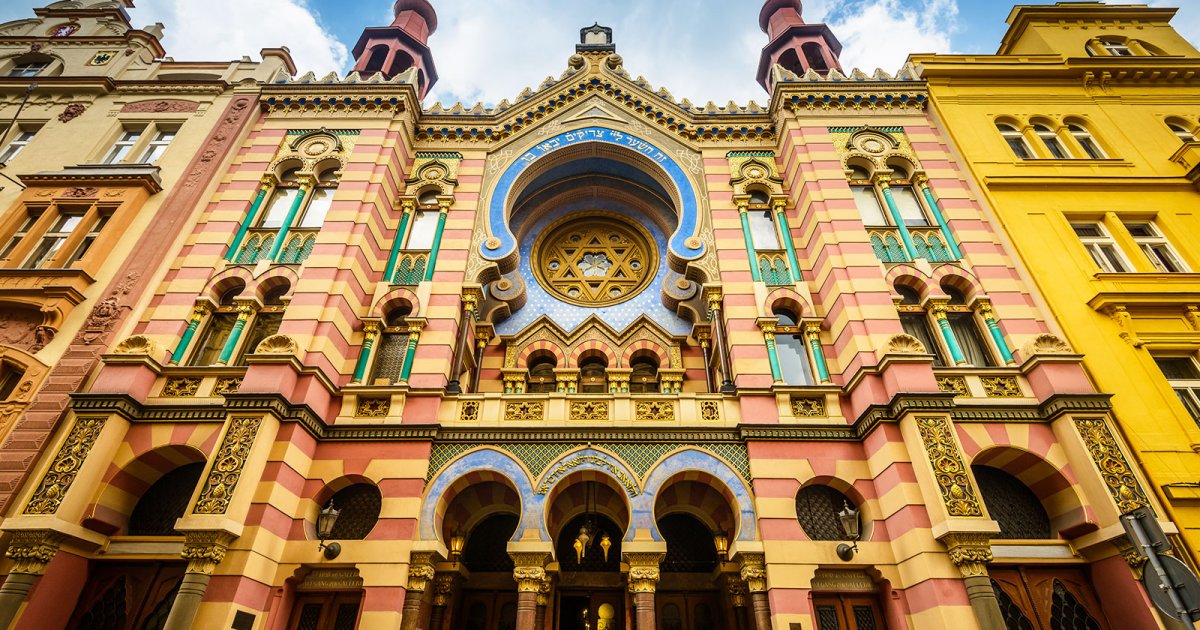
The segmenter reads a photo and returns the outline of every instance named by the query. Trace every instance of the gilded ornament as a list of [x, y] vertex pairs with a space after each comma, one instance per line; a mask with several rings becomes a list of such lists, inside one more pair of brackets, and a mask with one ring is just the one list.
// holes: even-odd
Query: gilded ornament
[[208, 476], [193, 511], [197, 514], [222, 514], [226, 512], [262, 420], [255, 417], [240, 417], [232, 420], [219, 448]]
[[927, 354], [927, 351], [923, 344], [916, 337], [906, 334], [899, 334], [891, 337], [885, 346], [884, 350], [885, 354]]
[[938, 388], [941, 392], [952, 393], [957, 397], [969, 397], [970, 394], [967, 383], [965, 378], [961, 376], [938, 376], [936, 379]]
[[608, 410], [608, 403], [605, 401], [574, 401], [570, 402], [569, 417], [570, 421], [591, 422], [598, 422], [607, 421], [609, 417]]
[[580, 466], [589, 465], [606, 470], [624, 489], [630, 497], [636, 496], [638, 492], [638, 487], [625, 473], [623, 469], [605, 457], [598, 455], [581, 455], [571, 459], [562, 461], [546, 475], [543, 481], [536, 489], [536, 494], [545, 495], [549, 493], [551, 487], [560, 479]]
[[235, 536], [223, 531], [187, 531], [185, 535], [184, 547], [180, 554], [182, 558], [188, 561], [187, 572], [192, 573], [211, 575], [219, 563], [224, 559], [228, 547], [232, 542]]
[[465, 422], [475, 422], [479, 420], [480, 406], [480, 401], [465, 401], [461, 403], [459, 420]]
[[986, 564], [992, 561], [993, 555], [990, 544], [990, 535], [985, 533], [963, 532], [954, 532], [946, 535], [941, 539], [948, 549], [949, 558], [959, 569], [963, 577], [983, 577], [987, 575]]
[[635, 420], [641, 422], [673, 422], [675, 419], [674, 406], [672, 402], [666, 401], [637, 401], [635, 407]]
[[76, 422], [25, 509], [24, 514], [51, 514], [55, 513], [72, 483], [82, 467], [89, 452], [105, 425], [106, 418], [80, 418]]
[[719, 421], [721, 418], [719, 401], [710, 400], [700, 401], [700, 421], [711, 422]]
[[391, 396], [371, 397], [359, 396], [356, 402], [356, 408], [355, 415], [358, 417], [385, 417], [389, 414], [391, 407]]
[[145, 335], [135, 335], [125, 339], [116, 345], [111, 352], [114, 354], [137, 355], [146, 355], [155, 358], [162, 358], [163, 352], [157, 342]]
[[511, 401], [506, 403], [504, 421], [521, 422], [541, 422], [544, 418], [544, 403], [540, 401], [514, 402]]
[[428, 552], [413, 552], [410, 558], [410, 562], [408, 572], [408, 583], [407, 590], [419, 592], [424, 592], [429, 584], [434, 580], [436, 573], [433, 561], [433, 554]]
[[39, 575], [44, 573], [46, 567], [53, 559], [57, 553], [65, 537], [60, 533], [49, 530], [17, 530], [12, 533], [12, 538], [4, 555], [15, 562], [9, 572], [14, 574]]
[[202, 379], [199, 377], [169, 377], [166, 381], [161, 393], [162, 397], [191, 397], [196, 395], [200, 386]]
[[623, 216], [609, 213], [570, 215], [549, 226], [533, 243], [534, 274], [539, 282], [552, 296], [572, 304], [594, 307], [622, 303], [639, 294], [656, 275], [659, 257], [653, 239], [643, 227], [627, 220]]
[[827, 413], [826, 405], [824, 397], [791, 397], [791, 403], [792, 415], [798, 417], [825, 417]]
[[959, 517], [980, 517], [984, 515], [953, 434], [953, 430], [946, 418], [934, 416], [917, 417], [916, 423], [930, 461], [934, 475], [949, 515]]
[[237, 376], [224, 376], [216, 379], [213, 391], [214, 395], [223, 395], [235, 393], [239, 390], [243, 379]]
[[741, 560], [740, 577], [751, 593], [759, 593], [766, 592], [766, 578], [765, 559], [762, 554], [741, 554]]
[[1075, 418], [1074, 421], [1083, 441], [1121, 513], [1128, 513], [1149, 503], [1146, 497], [1114, 437], [1103, 418]]
[[437, 573], [434, 579], [434, 595], [433, 602], [434, 606], [443, 607], [447, 606], [451, 603], [456, 575], [452, 573]]
[[1023, 397], [1017, 378], [1012, 376], [985, 376], [980, 379], [985, 392], [988, 397], [1011, 398]]

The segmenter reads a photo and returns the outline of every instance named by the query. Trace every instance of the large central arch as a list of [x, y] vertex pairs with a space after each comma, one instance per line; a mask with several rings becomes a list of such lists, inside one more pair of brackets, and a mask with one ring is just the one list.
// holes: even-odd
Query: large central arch
[[697, 259], [703, 255], [705, 247], [701, 239], [697, 238], [700, 225], [698, 196], [696, 190], [680, 165], [668, 153], [651, 142], [637, 136], [605, 127], [593, 126], [557, 134], [530, 148], [505, 169], [499, 177], [491, 195], [487, 211], [487, 223], [491, 236], [480, 245], [480, 253], [483, 258], [498, 263], [515, 260], [518, 242], [509, 225], [507, 211], [510, 205], [519, 180], [526, 170], [543, 158], [560, 150], [589, 143], [600, 143], [616, 146], [635, 153], [657, 167], [674, 188], [673, 192], [678, 196], [678, 221], [676, 230], [668, 240], [671, 257], [683, 262]]

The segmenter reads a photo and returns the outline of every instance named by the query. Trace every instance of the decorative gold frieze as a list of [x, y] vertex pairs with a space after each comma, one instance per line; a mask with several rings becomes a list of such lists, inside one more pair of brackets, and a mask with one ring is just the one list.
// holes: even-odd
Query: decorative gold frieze
[[540, 401], [535, 401], [513, 402], [511, 401], [506, 403], [504, 417], [505, 421], [536, 421], [541, 422], [544, 418], [544, 402]]
[[1127, 513], [1149, 503], [1147, 499], [1114, 437], [1103, 418], [1075, 418], [1074, 421], [1089, 452], [1121, 513]]
[[673, 402], [667, 401], [637, 401], [635, 405], [635, 420], [641, 422], [673, 422], [675, 418]]
[[1014, 398], [1018, 398], [1023, 396], [1017, 378], [1012, 376], [985, 376], [981, 378], [981, 382], [987, 397]]
[[161, 393], [162, 397], [190, 397], [195, 396], [199, 389], [202, 379], [199, 377], [172, 377], [167, 378]]
[[569, 418], [572, 421], [589, 422], [603, 422], [609, 419], [608, 401], [571, 401], [569, 411]]
[[103, 429], [106, 418], [79, 418], [73, 427], [25, 509], [24, 514], [51, 514], [55, 513], [80, 470], [90, 450]]
[[949, 515], [959, 517], [976, 517], [983, 516], [982, 508], [953, 435], [953, 430], [948, 420], [937, 416], [917, 417], [916, 423]]
[[321, 591], [362, 589], [364, 581], [357, 568], [317, 568], [308, 573], [296, 587], [297, 591]]
[[62, 534], [49, 530], [18, 530], [13, 532], [13, 536], [4, 555], [14, 561], [14, 565], [9, 571], [14, 574], [42, 575], [46, 567], [56, 554], [59, 549], [64, 538]]
[[227, 394], [236, 393], [239, 389], [243, 379], [242, 377], [232, 376], [226, 376], [224, 377], [218, 377], [214, 385], [213, 394], [222, 396]]
[[793, 416], [800, 417], [825, 417], [827, 414], [826, 406], [824, 397], [791, 397], [791, 407]]
[[700, 417], [701, 421], [710, 422], [720, 421], [721, 418], [719, 401], [713, 400], [700, 401]]
[[954, 532], [944, 536], [941, 540], [947, 546], [950, 559], [959, 569], [963, 577], [983, 577], [987, 575], [986, 563], [992, 561], [993, 556], [990, 544], [990, 535], [985, 533], [967, 532]]
[[391, 407], [391, 398], [388, 396], [372, 397], [358, 396], [356, 403], [356, 408], [355, 413], [356, 417], [385, 417], [389, 414]]
[[214, 462], [193, 511], [196, 514], [222, 514], [226, 512], [261, 423], [261, 419], [254, 417], [242, 417], [232, 419], [216, 455]]
[[624, 553], [624, 560], [629, 564], [628, 585], [629, 591], [633, 593], [653, 593], [660, 578], [660, 563], [665, 554], [653, 552]]
[[478, 401], [465, 401], [461, 403], [459, 420], [465, 422], [476, 422], [479, 420], [480, 408], [481, 403]]
[[965, 377], [960, 376], [939, 376], [937, 379], [937, 385], [940, 391], [948, 393], [952, 393], [957, 397], [969, 397], [970, 394]]

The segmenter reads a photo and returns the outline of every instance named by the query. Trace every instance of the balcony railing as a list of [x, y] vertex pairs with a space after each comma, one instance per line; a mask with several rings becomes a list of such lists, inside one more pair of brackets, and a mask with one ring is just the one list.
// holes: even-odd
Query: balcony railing
[[271, 251], [277, 233], [276, 229], [251, 229], [244, 243], [235, 260], [236, 264], [254, 264], [267, 257]]
[[[908, 227], [917, 259], [924, 258], [932, 262], [948, 262], [956, 260], [946, 245], [939, 227]], [[870, 243], [877, 258], [883, 263], [898, 263], [910, 261], [897, 228], [873, 228], [868, 231]]]
[[393, 285], [417, 285], [424, 279], [428, 263], [429, 251], [408, 251], [401, 253], [394, 273], [391, 280]]
[[757, 254], [759, 270], [763, 282], [768, 286], [793, 285], [793, 278], [790, 271], [785, 250], [759, 250]]

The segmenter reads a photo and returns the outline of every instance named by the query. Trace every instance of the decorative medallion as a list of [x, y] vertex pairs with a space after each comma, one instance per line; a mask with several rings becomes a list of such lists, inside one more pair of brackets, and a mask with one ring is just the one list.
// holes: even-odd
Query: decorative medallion
[[981, 382], [987, 396], [991, 397], [1010, 398], [1018, 398], [1023, 396], [1016, 377], [1006, 376], [1002, 376], [990, 377], [986, 376], [981, 378]]
[[979, 517], [983, 515], [981, 506], [970, 479], [964, 462], [953, 436], [953, 430], [948, 420], [942, 417], [918, 417], [916, 423], [949, 515], [955, 517]]
[[607, 401], [574, 401], [570, 402], [569, 417], [571, 421], [593, 422], [602, 422], [608, 420], [608, 405]]
[[536, 239], [533, 248], [533, 268], [538, 281], [550, 294], [563, 301], [581, 306], [598, 307], [620, 303], [635, 297], [647, 286], [657, 273], [658, 255], [653, 239], [645, 229], [616, 214], [597, 213], [567, 216], [553, 224]]
[[719, 421], [721, 417], [720, 414], [720, 405], [717, 400], [700, 401], [700, 413], [702, 421]]
[[952, 393], [957, 397], [970, 397], [969, 389], [965, 378], [961, 376], [939, 376], [936, 378], [939, 391], [948, 393]]
[[544, 418], [544, 403], [540, 401], [532, 401], [528, 402], [506, 402], [504, 421], [534, 421], [541, 422]]
[[669, 401], [638, 401], [635, 406], [635, 420], [640, 422], [644, 421], [663, 422], [673, 422], [675, 418], [673, 403]]
[[389, 414], [391, 406], [391, 400], [390, 396], [376, 397], [370, 397], [358, 396], [357, 401], [355, 415], [358, 417], [385, 417]]
[[479, 420], [480, 406], [480, 401], [465, 401], [461, 404], [459, 421], [472, 422]]
[[824, 397], [791, 397], [791, 405], [793, 416], [800, 417], [823, 417], [827, 415], [825, 401]]
[[167, 397], [191, 397], [196, 395], [203, 380], [199, 377], [169, 377], [166, 381], [160, 396]]

